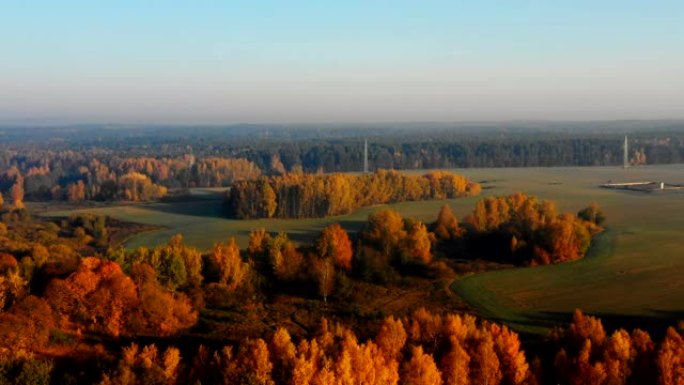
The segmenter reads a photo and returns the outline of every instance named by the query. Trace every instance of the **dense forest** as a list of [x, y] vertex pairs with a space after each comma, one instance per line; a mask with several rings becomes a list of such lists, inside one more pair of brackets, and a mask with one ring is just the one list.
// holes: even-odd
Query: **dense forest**
[[[528, 264], [557, 263], [582, 257], [606, 218], [594, 203], [574, 214], [558, 214], [553, 203], [522, 194], [481, 199], [466, 218], [459, 222], [445, 205], [432, 223], [424, 224], [387, 209], [372, 213], [360, 234], [350, 235], [337, 223], [324, 228], [312, 244], [296, 244], [285, 233], [271, 234], [263, 229], [252, 231], [247, 249], [241, 251], [234, 239], [218, 242], [205, 254], [184, 244], [181, 235], [158, 247], [126, 251], [112, 242], [121, 225], [106, 217], [82, 214], [53, 221], [32, 217], [26, 209], [5, 206], [0, 217], [0, 383], [7, 384], [217, 384], [632, 384], [655, 383], [666, 385], [682, 382], [684, 339], [678, 330], [670, 327], [662, 339], [654, 342], [645, 330], [607, 332], [599, 319], [576, 312], [569, 327], [554, 331], [542, 342], [526, 347], [519, 335], [506, 327], [465, 314], [419, 307], [388, 314], [362, 313], [355, 307], [367, 299], [366, 290], [407, 287], [417, 291], [422, 279], [431, 287], [444, 277], [449, 283], [454, 276], [453, 262], [467, 257], [482, 245], [482, 236], [504, 254], [491, 257], [499, 262]], [[263, 319], [266, 307], [285, 307], [268, 315], [268, 327], [252, 329], [249, 322], [212, 318], [228, 309]], [[308, 310], [322, 316], [304, 328], [290, 320], [287, 301], [297, 301], [304, 300]]]
[[0, 191], [7, 196], [14, 185], [22, 189], [26, 200], [151, 200], [163, 196], [168, 189], [229, 186], [237, 181], [254, 179], [262, 175], [274, 176], [292, 172], [338, 172], [361, 171], [363, 167], [363, 138], [369, 139], [369, 163], [371, 170], [485, 167], [589, 166], [622, 164], [624, 135], [629, 134], [629, 160], [633, 165], [675, 163], [684, 161], [684, 124], [676, 121], [627, 122], [516, 123], [476, 124], [435, 124], [301, 127], [279, 126], [177, 127], [94, 127], [86, 126], [64, 127], [0, 127]]
[[70, 150], [63, 152], [6, 152], [0, 156], [0, 163], [5, 171], [0, 177], [0, 189], [14, 202], [21, 202], [25, 199], [34, 200], [65, 200], [76, 202], [87, 200], [107, 201], [112, 200], [145, 201], [163, 197], [169, 188], [208, 187], [226, 186], [240, 180], [256, 178], [262, 174], [259, 168], [248, 160], [212, 157], [197, 159], [190, 154], [180, 158], [155, 158], [151, 157], [121, 158], [111, 153], [105, 154], [95, 151], [83, 153]]
[[462, 176], [445, 172], [432, 172], [417, 177], [393, 171], [379, 170], [371, 174], [355, 175], [335, 173], [331, 174], [315, 174], [293, 173], [254, 180], [238, 182], [227, 192], [225, 202], [229, 215], [240, 219], [251, 218], [300, 218], [323, 217], [347, 214], [358, 208], [379, 204], [436, 199], [450, 199], [478, 195], [481, 190], [481, 186]]

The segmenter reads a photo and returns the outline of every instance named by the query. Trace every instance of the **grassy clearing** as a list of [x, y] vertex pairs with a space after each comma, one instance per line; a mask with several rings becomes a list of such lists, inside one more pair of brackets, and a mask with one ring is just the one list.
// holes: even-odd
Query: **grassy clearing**
[[369, 213], [384, 207], [393, 207], [406, 216], [414, 217], [424, 221], [433, 221], [440, 207], [446, 202], [463, 210], [472, 207], [475, 197], [457, 200], [441, 201], [409, 202], [363, 208], [351, 214], [337, 217], [287, 220], [278, 219], [236, 220], [223, 217], [221, 199], [194, 199], [190, 201], [163, 203], [156, 203], [49, 212], [44, 215], [53, 216], [67, 216], [75, 213], [84, 212], [103, 214], [125, 221], [165, 227], [163, 229], [145, 233], [132, 237], [124, 244], [126, 248], [135, 248], [141, 246], [153, 246], [167, 242], [172, 235], [179, 233], [183, 234], [186, 243], [204, 250], [208, 249], [217, 241], [235, 237], [239, 245], [243, 248], [247, 246], [249, 232], [255, 229], [264, 228], [271, 232], [285, 231], [296, 242], [307, 242], [313, 239], [323, 227], [333, 223], [339, 223], [352, 233], [361, 229]]
[[[684, 317], [684, 251], [681, 235], [684, 228], [684, 193], [640, 193], [601, 189], [596, 186], [607, 181], [641, 181], [645, 180], [684, 183], [684, 164], [627, 169], [603, 167], [586, 168], [465, 169], [455, 171], [484, 184], [483, 195], [501, 195], [519, 191], [557, 201], [560, 210], [574, 212], [595, 200], [607, 211], [609, 229], [597, 242], [590, 257], [583, 260], [561, 265], [490, 272], [462, 278], [454, 283], [453, 288], [482, 315], [508, 323], [522, 331], [536, 333], [545, 332], [549, 326], [565, 320], [574, 309], [579, 308], [621, 325], [667, 322]], [[189, 202], [162, 203], [84, 210], [110, 215], [119, 219], [166, 227], [165, 229], [135, 236], [126, 243], [126, 247], [149, 246], [166, 242], [174, 233], [182, 233], [188, 243], [203, 249], [209, 248], [214, 242], [234, 235], [242, 247], [246, 246], [249, 230], [262, 227], [274, 232], [285, 231], [295, 240], [301, 242], [311, 240], [323, 226], [337, 222], [351, 231], [358, 231], [368, 214], [380, 207], [365, 208], [350, 215], [331, 218], [299, 220], [232, 220], [221, 217], [221, 201], [209, 199]], [[388, 205], [404, 215], [431, 222], [445, 201], [425, 201]], [[446, 201], [461, 218], [472, 210], [475, 198]], [[52, 215], [68, 215], [74, 211], [50, 213]]]

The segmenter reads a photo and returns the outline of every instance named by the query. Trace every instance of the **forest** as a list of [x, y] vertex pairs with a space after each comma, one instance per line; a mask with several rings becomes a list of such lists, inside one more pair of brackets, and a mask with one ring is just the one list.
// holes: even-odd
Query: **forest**
[[0, 190], [14, 202], [21, 202], [25, 199], [42, 201], [47, 200], [63, 200], [73, 202], [81, 202], [86, 200], [105, 201], [119, 200], [132, 201], [147, 201], [162, 198], [167, 194], [169, 188], [214, 187], [228, 186], [236, 181], [256, 178], [261, 175], [260, 169], [252, 163], [244, 159], [210, 157], [198, 159], [191, 155], [186, 155], [180, 158], [153, 158], [149, 157], [121, 158], [114, 154], [102, 154], [97, 151], [82, 153], [71, 150], [63, 152], [38, 152], [4, 154], [0, 162], [5, 171], [0, 177]]
[[[605, 326], [598, 314], [559, 314], [558, 327], [543, 337], [519, 333], [495, 319], [479, 318], [448, 286], [456, 279], [484, 271], [566, 263], [586, 257], [608, 220], [599, 204], [588, 202], [577, 212], [561, 212], [552, 201], [521, 193], [475, 199], [471, 211], [458, 219], [447, 204], [429, 221], [421, 222], [384, 206], [372, 209], [356, 234], [335, 223], [322, 228], [313, 241], [303, 241], [293, 234], [252, 228], [248, 246], [241, 248], [229, 234], [206, 251], [189, 246], [180, 234], [155, 247], [122, 248], [125, 237], [146, 228], [101, 215], [80, 213], [59, 218], [36, 216], [31, 202], [66, 201], [78, 205], [88, 201], [152, 202], [195, 187], [226, 187], [224, 207], [231, 218], [320, 218], [351, 213], [362, 207], [412, 201], [453, 199], [480, 195], [482, 187], [478, 182], [442, 170], [407, 175], [394, 169], [445, 167], [564, 165], [615, 164], [621, 162], [621, 138], [580, 130], [578, 139], [569, 139], [559, 128], [540, 138], [523, 130], [499, 131], [499, 137], [473, 135], [467, 140], [446, 129], [428, 143], [408, 127], [397, 131], [394, 137], [378, 135], [370, 145], [371, 173], [342, 173], [361, 169], [360, 142], [341, 129], [328, 139], [318, 130], [304, 131], [302, 141], [290, 142], [290, 133], [266, 127], [264, 144], [236, 134], [232, 141], [194, 139], [191, 146], [176, 138], [151, 134], [85, 144], [78, 135], [51, 144], [50, 150], [27, 138], [8, 145], [0, 140], [0, 233], [0, 384], [468, 384], [656, 384], [667, 385], [684, 383], [684, 329], [680, 326], [644, 329]], [[633, 165], [678, 161], [684, 137], [675, 131], [641, 129], [631, 133]]]
[[33, 201], [59, 200], [77, 202], [86, 200], [107, 201], [119, 200], [142, 201], [158, 199], [172, 190], [196, 187], [228, 187], [235, 182], [304, 171], [308, 173], [354, 172], [363, 170], [363, 137], [369, 139], [369, 163], [371, 171], [383, 169], [407, 170], [443, 168], [587, 166], [622, 164], [622, 144], [625, 133], [629, 135], [629, 160], [632, 165], [677, 163], [684, 160], [684, 127], [677, 121], [636, 122], [505, 123], [472, 125], [465, 124], [441, 125], [437, 124], [297, 127], [277, 126], [179, 127], [109, 127], [87, 126], [65, 127], [0, 127], [0, 194], [9, 195], [13, 187], [21, 188], [25, 199]]
[[379, 170], [374, 173], [365, 175], [333, 174], [315, 174], [293, 173], [255, 180], [238, 182], [227, 192], [225, 203], [229, 215], [240, 219], [255, 218], [300, 218], [323, 217], [347, 214], [358, 208], [380, 204], [433, 199], [443, 200], [478, 195], [481, 190], [480, 185], [459, 175], [443, 172], [432, 172], [419, 176], [412, 176], [390, 170]]
[[[453, 278], [455, 260], [489, 258], [502, 263], [530, 265], [563, 262], [583, 257], [606, 219], [599, 206], [592, 204], [574, 214], [558, 212], [553, 203], [520, 193], [478, 200], [471, 214], [459, 221], [445, 205], [432, 223], [421, 223], [387, 208], [373, 212], [359, 234], [349, 234], [336, 223], [324, 228], [312, 244], [296, 244], [284, 233], [272, 234], [264, 229], [252, 231], [248, 248], [241, 250], [231, 237], [205, 253], [184, 244], [180, 234], [159, 247], [127, 251], [112, 242], [123, 225], [107, 217], [83, 214], [56, 220], [37, 218], [24, 208], [6, 205], [1, 212], [0, 240], [0, 384], [34, 384], [346, 384], [361, 383], [396, 384], [677, 384], [684, 380], [684, 342], [681, 329], [671, 328], [654, 340], [648, 332], [637, 329], [606, 331], [599, 319], [576, 311], [567, 328], [555, 330], [541, 342], [531, 343], [507, 327], [457, 311], [446, 311], [430, 302], [386, 314], [360, 312], [357, 307], [384, 288], [419, 290]], [[268, 326], [254, 328], [243, 321], [224, 319], [217, 325], [215, 316], [228, 310], [272, 319]], [[313, 316], [293, 324], [287, 315], [291, 301], [302, 301]], [[482, 242], [503, 253], [482, 253]]]

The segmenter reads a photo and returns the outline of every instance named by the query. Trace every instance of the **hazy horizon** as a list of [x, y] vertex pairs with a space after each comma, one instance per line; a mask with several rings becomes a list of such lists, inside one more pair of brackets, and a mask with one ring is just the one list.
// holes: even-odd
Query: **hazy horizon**
[[142, 124], [339, 123], [560, 121], [675, 120], [684, 119], [684, 27], [681, 23], [684, 5], [674, 1], [604, 1], [599, 4], [588, 1], [482, 3], [385, 1], [332, 3], [291, 2], [286, 8], [273, 1], [247, 2], [137, 2], [129, 0], [108, 4], [79, 1], [53, 3], [30, 1], [5, 5], [0, 16], [0, 125], [18, 122]]

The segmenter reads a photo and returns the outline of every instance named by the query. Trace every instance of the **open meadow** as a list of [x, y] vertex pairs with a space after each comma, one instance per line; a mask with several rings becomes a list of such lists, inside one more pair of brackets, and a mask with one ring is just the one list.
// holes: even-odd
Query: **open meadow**
[[[483, 195], [503, 195], [519, 191], [556, 201], [561, 211], [576, 211], [594, 200], [602, 206], [607, 216], [607, 231], [598, 238], [587, 259], [559, 265], [502, 270], [462, 277], [454, 282], [453, 289], [480, 314], [488, 318], [506, 323], [524, 332], [542, 332], [560, 321], [564, 321], [576, 307], [601, 316], [605, 322], [623, 325], [664, 322], [669, 323], [684, 316], [684, 283], [681, 279], [684, 263], [681, 235], [684, 228], [684, 194], [676, 192], [639, 193], [598, 188], [600, 184], [610, 181], [661, 181], [671, 183], [684, 183], [684, 164], [623, 169], [617, 167], [476, 169], [454, 170], [483, 184]], [[365, 208], [349, 215], [322, 219], [290, 220], [272, 219], [250, 220], [233, 220], [223, 217], [219, 191], [202, 191], [202, 196], [192, 201], [165, 203], [156, 203], [82, 210], [104, 214], [123, 220], [164, 227], [163, 229], [136, 235], [125, 243], [125, 247], [152, 246], [166, 242], [173, 234], [181, 233], [189, 244], [205, 250], [216, 241], [235, 236], [241, 247], [245, 247], [250, 230], [263, 227], [272, 232], [286, 231], [293, 240], [300, 242], [313, 239], [321, 228], [331, 223], [340, 223], [351, 232], [358, 230], [369, 213], [380, 207]], [[444, 200], [389, 205], [405, 215], [425, 221], [433, 221]], [[447, 201], [460, 219], [470, 211], [479, 197]], [[51, 215], [68, 215], [74, 211], [49, 213]]]

